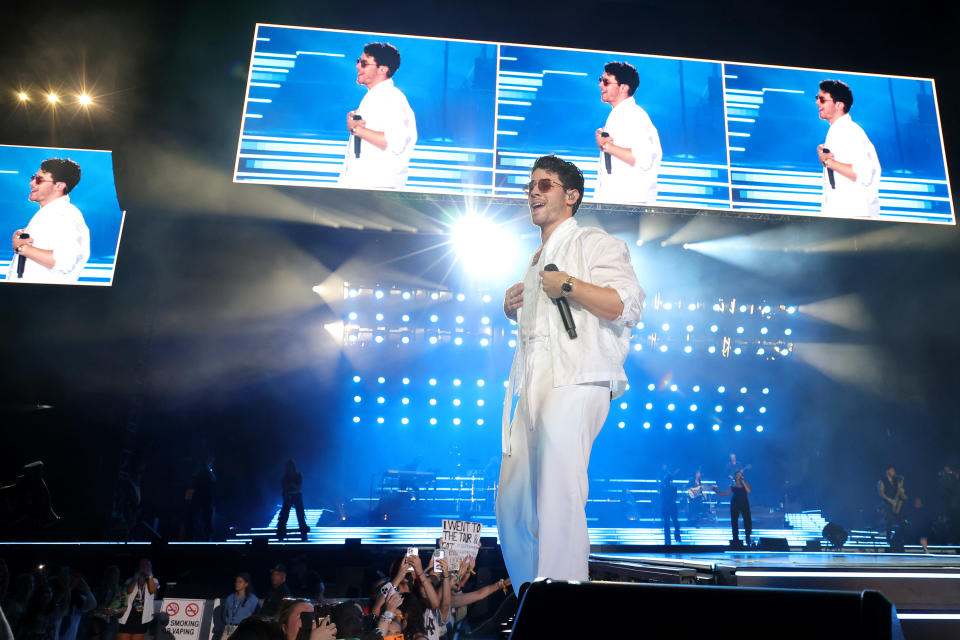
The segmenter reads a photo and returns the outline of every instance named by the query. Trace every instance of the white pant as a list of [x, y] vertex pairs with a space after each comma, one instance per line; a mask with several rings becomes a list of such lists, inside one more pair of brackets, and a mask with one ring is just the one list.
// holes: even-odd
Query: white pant
[[535, 347], [526, 356], [534, 359], [527, 371], [510, 432], [511, 455], [504, 455], [501, 466], [496, 512], [501, 548], [508, 573], [515, 588], [538, 577], [547, 577], [559, 580], [588, 580], [589, 542], [585, 510], [588, 493], [588, 465], [593, 442], [603, 425], [610, 407], [610, 389], [608, 383], [573, 385], [554, 388], [549, 351]]

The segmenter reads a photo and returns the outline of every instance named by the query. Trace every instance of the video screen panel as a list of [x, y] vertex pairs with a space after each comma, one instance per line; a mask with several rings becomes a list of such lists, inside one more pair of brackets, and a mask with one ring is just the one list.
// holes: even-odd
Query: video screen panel
[[[0, 251], [0, 281], [7, 283], [67, 284], [108, 286], [112, 284], [125, 212], [120, 209], [114, 178], [112, 153], [108, 151], [0, 145], [0, 226], [11, 239]], [[62, 166], [52, 171], [44, 171], [40, 165], [50, 158], [69, 159], [80, 167], [80, 180], [65, 196], [58, 189], [64, 189], [49, 176], [64, 178], [57, 172], [71, 170]], [[46, 253], [26, 251], [17, 256], [12, 245], [14, 233], [20, 230], [28, 234], [33, 247]]]
[[[551, 152], [577, 163], [586, 175], [585, 201], [948, 224], [955, 223], [933, 80], [616, 53], [259, 24], [256, 30], [234, 177], [239, 182], [520, 197], [534, 158]], [[387, 42], [399, 52], [400, 66], [382, 65], [363, 50], [367, 43]], [[852, 95], [841, 102], [839, 85], [831, 85], [838, 101], [817, 102], [822, 80], [840, 80]], [[625, 68], [634, 69], [636, 88], [616, 95]], [[627, 159], [600, 150], [607, 141], [628, 151]], [[382, 66], [392, 72], [386, 84], [370, 75]], [[612, 76], [604, 68], [609, 62], [624, 62]]]

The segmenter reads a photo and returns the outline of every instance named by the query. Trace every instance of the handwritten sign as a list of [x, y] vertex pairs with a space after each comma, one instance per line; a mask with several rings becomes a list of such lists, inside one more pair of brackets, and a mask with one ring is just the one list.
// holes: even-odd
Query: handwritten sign
[[442, 525], [442, 535], [439, 547], [445, 550], [448, 566], [451, 571], [458, 570], [462, 559], [469, 557], [475, 561], [479, 550], [482, 526], [480, 523], [444, 519]]

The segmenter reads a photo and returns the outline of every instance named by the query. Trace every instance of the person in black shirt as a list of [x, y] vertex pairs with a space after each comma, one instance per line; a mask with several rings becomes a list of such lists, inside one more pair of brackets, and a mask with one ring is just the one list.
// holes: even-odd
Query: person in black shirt
[[675, 542], [680, 543], [681, 539], [678, 519], [676, 490], [673, 484], [674, 477], [679, 470], [669, 473], [667, 465], [663, 465], [661, 479], [659, 485], [659, 490], [661, 505], [661, 517], [664, 533], [664, 545], [671, 545], [670, 532], [670, 522], [673, 522]]
[[732, 542], [735, 547], [740, 547], [739, 530], [739, 517], [743, 516], [746, 544], [749, 548], [751, 543], [752, 521], [748, 496], [751, 492], [751, 487], [744, 478], [742, 469], [735, 472], [733, 483], [726, 491], [720, 491], [715, 484], [712, 489], [719, 495], [724, 496], [732, 494], [730, 505], [730, 513], [732, 533]]
[[702, 525], [705, 519], [705, 505], [706, 507], [704, 491], [710, 488], [702, 483], [702, 471], [698, 469], [688, 485], [687, 491], [688, 499], [688, 523], [692, 523], [696, 525]]
[[279, 609], [282, 601], [286, 598], [291, 597], [291, 592], [286, 583], [286, 567], [282, 564], [277, 564], [271, 571], [270, 579], [272, 587], [268, 595], [263, 601], [260, 614], [265, 617], [271, 617], [275, 615]]
[[293, 459], [286, 461], [285, 475], [281, 479], [283, 502], [278, 518], [277, 537], [282, 540], [286, 534], [286, 526], [291, 506], [295, 507], [302, 541], [306, 541], [310, 528], [307, 524], [304, 511], [302, 492], [303, 476], [297, 470]]
[[903, 487], [904, 477], [896, 475], [896, 468], [892, 465], [886, 469], [885, 474], [877, 484], [877, 490], [882, 501], [887, 541], [892, 543], [897, 536], [903, 533], [902, 529], [903, 521], [902, 506], [907, 497]]

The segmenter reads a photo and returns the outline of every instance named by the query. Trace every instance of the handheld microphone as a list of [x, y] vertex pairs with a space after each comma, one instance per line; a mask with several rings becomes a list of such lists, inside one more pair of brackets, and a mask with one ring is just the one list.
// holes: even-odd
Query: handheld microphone
[[[832, 189], [835, 189], [835, 183], [834, 172], [831, 168], [827, 168], [828, 179]], [[824, 153], [830, 153], [830, 150], [825, 147], [822, 149]]]
[[[22, 279], [24, 271], [26, 257], [23, 255], [19, 255], [18, 259], [17, 272], [17, 278]], [[27, 239], [31, 236], [27, 233], [21, 233], [19, 236], [20, 239]]]
[[[604, 157], [605, 167], [607, 174], [611, 174], [612, 170], [611, 161], [611, 156], [608, 152], [604, 152]], [[599, 135], [603, 138], [609, 138], [610, 134], [604, 131]]]
[[[361, 154], [361, 143], [362, 141], [360, 137], [354, 134], [354, 149], [355, 157], [359, 158]], [[353, 116], [353, 120], [356, 121], [362, 120], [362, 116], [356, 114]]]
[[[571, 339], [575, 339], [577, 336], [575, 324], [569, 306], [569, 301], [562, 296], [554, 300], [559, 310], [564, 327]], [[559, 271], [556, 265], [551, 263], [544, 267], [544, 271]]]

